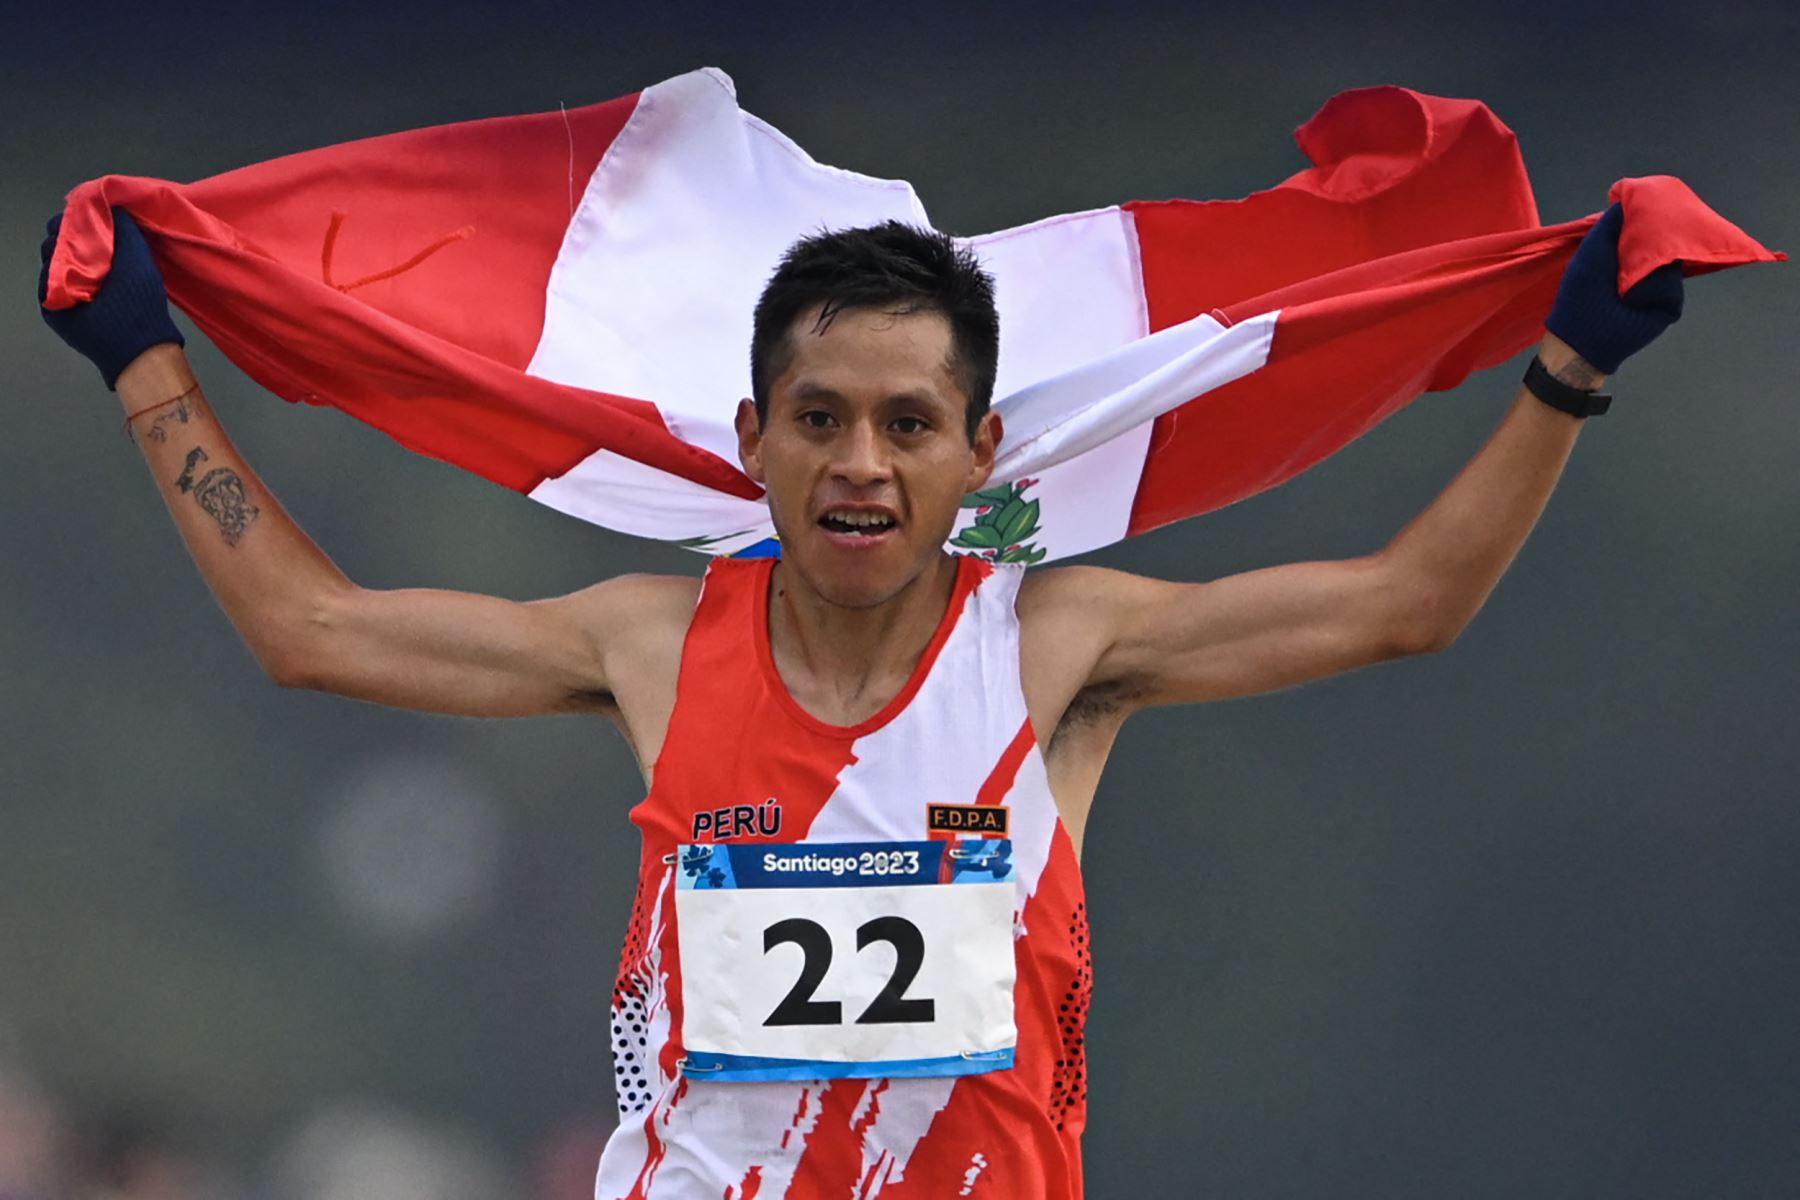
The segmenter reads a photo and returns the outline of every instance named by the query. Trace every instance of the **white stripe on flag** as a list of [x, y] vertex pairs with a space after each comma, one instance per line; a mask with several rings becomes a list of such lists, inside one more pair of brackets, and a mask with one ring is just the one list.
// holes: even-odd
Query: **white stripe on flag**
[[[734, 408], [749, 391], [748, 362], [754, 304], [781, 254], [800, 236], [894, 219], [927, 225], [923, 207], [906, 182], [876, 179], [817, 163], [783, 134], [739, 109], [729, 78], [709, 68], [650, 87], [591, 177], [549, 280], [543, 332], [529, 373], [577, 386], [655, 400], [672, 432], [735, 463]], [[1002, 332], [996, 404], [1007, 426], [995, 483], [1028, 480], [1039, 518], [1019, 545], [1056, 559], [1124, 538], [1156, 415], [1263, 365], [1276, 315], [1226, 330], [1204, 316], [1149, 337], [1135, 227], [1129, 212], [1111, 208], [1062, 216], [966, 240], [995, 277]], [[731, 552], [772, 533], [764, 504], [738, 500], [601, 450], [530, 494], [551, 507], [625, 532], [667, 540], [704, 539], [711, 552]], [[966, 509], [963, 528], [980, 515]]]
[[676, 435], [735, 464], [738, 454], [732, 419], [738, 401], [749, 394], [749, 352], [754, 304], [781, 254], [795, 241], [819, 230], [856, 227], [894, 219], [925, 225], [927, 218], [910, 186], [820, 165], [778, 131], [739, 110], [729, 78], [708, 68], [650, 87], [592, 176], [550, 276], [542, 336], [528, 373], [591, 389], [653, 399]]

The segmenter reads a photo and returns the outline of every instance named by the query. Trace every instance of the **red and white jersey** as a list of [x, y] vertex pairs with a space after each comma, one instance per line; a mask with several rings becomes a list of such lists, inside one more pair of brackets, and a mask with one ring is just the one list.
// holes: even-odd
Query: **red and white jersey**
[[[1025, 569], [963, 557], [944, 617], [907, 684], [883, 710], [855, 726], [833, 726], [810, 715], [793, 699], [776, 672], [768, 636], [768, 591], [774, 560], [717, 560], [710, 566], [683, 651], [675, 707], [649, 795], [631, 814], [643, 837], [639, 889], [613, 998], [613, 1045], [621, 1121], [600, 1159], [596, 1200], [906, 1200], [966, 1196], [1011, 1200], [1069, 1200], [1082, 1194], [1079, 1140], [1085, 1121], [1084, 1023], [1092, 984], [1083, 884], [1071, 840], [1057, 814], [1022, 692], [1015, 597]], [[1012, 1069], [951, 1077], [712, 1083], [682, 1074], [681, 964], [675, 927], [676, 846], [706, 841], [817, 842], [919, 841], [955, 835], [929, 829], [927, 805], [1002, 806], [1018, 884], [1014, 925], [1016, 1053]]]

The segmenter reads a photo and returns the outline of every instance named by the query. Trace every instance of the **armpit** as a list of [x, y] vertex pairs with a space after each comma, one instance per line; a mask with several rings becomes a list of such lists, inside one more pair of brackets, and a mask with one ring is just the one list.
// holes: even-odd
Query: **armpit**
[[1051, 738], [1050, 750], [1053, 754], [1061, 741], [1096, 728], [1115, 728], [1129, 712], [1134, 702], [1148, 694], [1143, 683], [1130, 680], [1116, 680], [1087, 686], [1076, 693], [1067, 706]]
[[567, 692], [563, 706], [567, 711], [581, 713], [597, 713], [611, 717], [618, 715], [619, 707], [615, 694], [611, 691], [604, 689], [572, 689]]

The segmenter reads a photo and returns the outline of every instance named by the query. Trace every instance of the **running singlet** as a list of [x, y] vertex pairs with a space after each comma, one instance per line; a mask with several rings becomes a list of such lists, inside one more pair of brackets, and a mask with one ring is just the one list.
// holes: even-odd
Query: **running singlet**
[[[1085, 903], [1074, 847], [1056, 812], [1021, 690], [1016, 593], [1025, 569], [961, 557], [948, 609], [908, 683], [882, 711], [856, 726], [836, 727], [812, 717], [791, 696], [775, 670], [767, 632], [771, 560], [713, 560], [684, 646], [673, 714], [649, 795], [631, 814], [643, 837], [638, 894], [613, 998], [613, 1044], [621, 1122], [600, 1159], [596, 1200], [936, 1200], [960, 1195], [1005, 1200], [1073, 1200], [1082, 1194], [1079, 1140], [1085, 1121], [1084, 1023], [1092, 984]], [[802, 1046], [804, 1063], [837, 1057], [875, 1022], [920, 1014], [954, 1026], [924, 1039], [958, 1036], [957, 1012], [982, 1006], [958, 997], [985, 980], [987, 1000], [1011, 978], [1010, 1066], [992, 1068], [993, 1057], [931, 1059], [907, 1074], [871, 1053], [888, 1077], [857, 1077], [857, 1064], [806, 1076], [719, 1079], [720, 1064], [797, 1061], [710, 1055], [698, 1048], [726, 1015], [754, 1049]], [[911, 938], [887, 915], [855, 928], [870, 909], [836, 888], [907, 882], [941, 860], [944, 887], [887, 889], [926, 932]], [[777, 872], [809, 868], [818, 887], [765, 929], [754, 906], [782, 897], [754, 880], [766, 867]], [[990, 902], [998, 879], [1012, 880], [1011, 962], [969, 962], [970, 945], [1006, 945], [1005, 891], [997, 911]], [[881, 998], [844, 997], [852, 968], [890, 979]], [[701, 935], [697, 912], [738, 924], [729, 936]], [[707, 977], [684, 979], [680, 914], [689, 921], [688, 957]], [[721, 976], [720, 963], [748, 964], [756, 986]], [[702, 1018], [684, 1014], [684, 996], [708, 998]], [[989, 940], [944, 937], [960, 920]], [[925, 892], [963, 916], [933, 917]], [[887, 1026], [904, 1041], [923, 1027]], [[764, 1015], [772, 996], [789, 1018]], [[893, 880], [855, 873], [894, 870]]]

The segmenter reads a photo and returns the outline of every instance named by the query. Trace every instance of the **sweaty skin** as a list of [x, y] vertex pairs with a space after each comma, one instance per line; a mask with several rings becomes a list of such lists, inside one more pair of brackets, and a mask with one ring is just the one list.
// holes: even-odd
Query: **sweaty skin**
[[[160, 492], [194, 560], [228, 616], [274, 682], [414, 709], [483, 717], [585, 711], [606, 715], [626, 737], [649, 784], [672, 712], [682, 643], [700, 590], [698, 578], [620, 575], [563, 597], [527, 602], [433, 589], [366, 589], [351, 582], [289, 517], [222, 430], [178, 345], [149, 349], [120, 376], [117, 390]], [[1170, 583], [1094, 567], [1043, 568], [1028, 573], [1018, 597], [1024, 693], [1059, 810], [1078, 848], [1101, 772], [1123, 720], [1144, 707], [1247, 695], [1449, 645], [1479, 609], [1544, 509], [1582, 424], [1521, 390], [1499, 428], [1437, 500], [1378, 552], [1356, 559], [1284, 565], [1200, 583]], [[770, 636], [777, 670], [796, 701], [822, 721], [851, 725], [882, 709], [907, 681], [948, 604], [955, 562], [944, 550], [962, 496], [987, 482], [1004, 431], [998, 414], [986, 414], [971, 440], [965, 424], [967, 399], [950, 372], [951, 328], [939, 314], [848, 310], [821, 327], [811, 312], [794, 322], [792, 360], [772, 385], [766, 422], [744, 401], [736, 418], [744, 470], [766, 487], [784, 554], [771, 579]], [[1592, 389], [1604, 378], [1549, 334], [1540, 356], [1565, 382]]]

